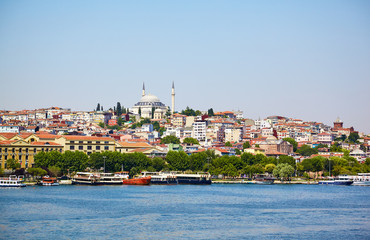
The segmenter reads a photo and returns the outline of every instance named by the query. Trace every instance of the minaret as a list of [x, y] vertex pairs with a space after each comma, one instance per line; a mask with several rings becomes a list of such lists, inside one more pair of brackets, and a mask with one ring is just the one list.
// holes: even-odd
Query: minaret
[[145, 95], [145, 85], [143, 81], [142, 97], [146, 96]]
[[173, 116], [175, 105], [175, 94], [174, 81], [172, 84], [172, 95], [171, 93], [172, 97], [172, 105], [171, 112]]

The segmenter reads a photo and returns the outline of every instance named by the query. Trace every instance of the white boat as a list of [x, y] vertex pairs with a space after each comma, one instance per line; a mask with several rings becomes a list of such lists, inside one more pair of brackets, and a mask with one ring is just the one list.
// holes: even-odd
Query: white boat
[[98, 176], [99, 178], [98, 183], [101, 184], [112, 185], [117, 184], [122, 185], [123, 180], [128, 178], [128, 175], [123, 174], [116, 172], [118, 173], [99, 173]]
[[99, 179], [100, 177], [93, 173], [89, 172], [77, 172], [72, 178], [72, 184], [80, 184], [95, 185], [99, 184]]
[[201, 173], [191, 174], [179, 173], [175, 173], [175, 175], [177, 178], [178, 184], [184, 184], [207, 185], [212, 184], [211, 175], [208, 173]]
[[337, 177], [332, 179], [328, 180], [319, 181], [318, 184], [325, 185], [349, 185], [353, 184], [353, 180], [351, 180], [348, 176], [344, 175], [341, 175]]
[[22, 183], [24, 182], [24, 176], [22, 175], [19, 176], [11, 175], [9, 177], [5, 178], [0, 178], [0, 187], [26, 187], [26, 184]]
[[370, 186], [370, 173], [358, 173], [358, 175], [356, 176], [350, 176], [350, 179], [353, 180], [353, 185], [356, 186]]

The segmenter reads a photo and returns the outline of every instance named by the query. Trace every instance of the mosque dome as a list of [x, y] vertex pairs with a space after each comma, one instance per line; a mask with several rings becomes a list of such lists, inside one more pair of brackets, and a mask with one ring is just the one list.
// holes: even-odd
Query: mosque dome
[[143, 106], [147, 106], [160, 107], [165, 107], [165, 105], [161, 102], [159, 98], [151, 94], [146, 94], [148, 95], [144, 95], [139, 102], [134, 105], [139, 107]]

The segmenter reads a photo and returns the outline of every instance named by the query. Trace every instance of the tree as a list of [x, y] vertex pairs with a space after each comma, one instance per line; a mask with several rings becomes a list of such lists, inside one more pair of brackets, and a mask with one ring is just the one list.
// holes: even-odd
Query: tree
[[315, 148], [311, 148], [311, 147], [307, 145], [304, 145], [300, 147], [297, 151], [297, 153], [301, 154], [303, 156], [311, 156], [313, 154], [317, 154], [318, 152], [319, 151]]
[[96, 111], [100, 111], [100, 103], [98, 103], [97, 106]]
[[14, 159], [13, 158], [9, 158], [11, 159], [6, 160], [6, 164], [8, 169], [10, 168], [10, 169], [14, 170], [21, 167], [20, 163]]
[[138, 113], [141, 117], [141, 107], [139, 107]]
[[106, 125], [102, 122], [98, 122], [100, 123], [98, 125], [102, 128], [106, 127], [104, 126]]
[[286, 138], [283, 138], [284, 141], [288, 142], [293, 145], [293, 151], [296, 152], [297, 150], [298, 143], [292, 138], [288, 138], [290, 137]]
[[243, 150], [247, 148], [250, 148], [251, 146], [249, 142], [244, 142], [243, 145]]
[[209, 108], [211, 109], [208, 109], [208, 116], [214, 116], [214, 113], [213, 108]]
[[123, 122], [124, 122], [122, 118], [120, 116], [117, 121], [117, 124], [120, 126], [122, 126]]
[[232, 147], [232, 143], [231, 145], [230, 141], [227, 141], [225, 144], [226, 147]]
[[184, 144], [195, 144], [199, 145], [199, 141], [197, 139], [190, 137], [186, 137], [183, 141]]
[[359, 138], [359, 136], [357, 132], [351, 132], [349, 136], [348, 137], [349, 142], [356, 143], [357, 143], [357, 141]]
[[159, 131], [160, 129], [160, 125], [158, 121], [154, 121], [156, 122], [153, 122], [153, 128], [155, 131]]
[[181, 151], [180, 152], [176, 151], [170, 151], [167, 153], [166, 160], [172, 170], [184, 171], [189, 169], [189, 158], [187, 154], [185, 152]]
[[122, 108], [120, 102], [117, 102], [117, 108], [116, 106], [117, 116], [121, 116], [122, 112]]
[[52, 166], [48, 168], [48, 171], [51, 173], [49, 174], [56, 177], [60, 176], [61, 172], [61, 168], [56, 166]]
[[155, 170], [156, 171], [160, 171], [165, 168], [165, 162], [162, 158], [158, 157], [156, 157], [151, 160], [152, 162], [152, 166]]
[[166, 136], [161, 139], [161, 144], [171, 144], [169, 143], [178, 144], [180, 143], [180, 141], [176, 136], [168, 135], [170, 136]]
[[202, 152], [198, 153], [194, 153], [190, 155], [189, 160], [189, 165], [191, 170], [194, 171], [202, 171], [204, 166], [206, 163], [208, 159], [208, 157], [206, 153], [205, 152]]
[[293, 167], [294, 169], [296, 162], [295, 164], [295, 159], [291, 156], [281, 155], [280, 157], [279, 155], [278, 162], [281, 163], [287, 163]]
[[275, 164], [267, 164], [265, 167], [265, 171], [269, 173], [272, 173], [276, 166]]
[[33, 176], [34, 177], [39, 178], [37, 177], [45, 176], [47, 173], [47, 171], [41, 168], [28, 168], [27, 172]]
[[283, 164], [278, 164], [273, 171], [273, 175], [278, 178], [280, 178], [284, 180], [289, 180], [291, 176], [292, 176], [294, 172], [294, 168], [288, 164], [286, 163], [281, 163]]
[[241, 150], [240, 150], [236, 148], [235, 151], [236, 155], [241, 155], [242, 154]]

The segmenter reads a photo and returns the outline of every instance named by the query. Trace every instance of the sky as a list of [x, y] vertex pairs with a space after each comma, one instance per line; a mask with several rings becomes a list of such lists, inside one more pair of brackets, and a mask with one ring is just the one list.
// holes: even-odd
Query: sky
[[273, 115], [278, 115], [325, 123], [329, 125], [339, 116], [344, 123], [344, 127], [352, 126], [358, 131], [370, 133], [370, 1], [347, 0], [273, 1], [219, 1], [215, 0], [161, 1], [84, 1], [80, 0], [60, 1], [26, 1], [0, 0], [0, 109], [11, 110], [33, 109], [55, 106], [77, 110], [94, 110], [99, 102], [106, 109], [115, 106], [117, 102], [126, 107], [131, 107], [140, 100], [142, 85], [145, 81], [146, 92], [157, 96], [166, 105], [171, 106], [171, 84], [175, 82], [176, 100], [175, 111], [180, 111], [188, 106], [194, 109], [205, 110], [212, 108], [216, 111], [242, 110], [246, 118], [258, 119]]

